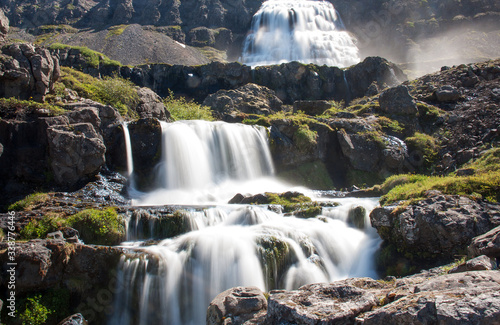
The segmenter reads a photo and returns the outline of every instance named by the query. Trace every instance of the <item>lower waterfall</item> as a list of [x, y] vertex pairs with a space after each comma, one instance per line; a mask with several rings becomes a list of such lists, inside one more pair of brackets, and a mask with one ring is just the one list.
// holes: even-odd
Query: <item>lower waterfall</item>
[[[219, 122], [182, 121], [163, 125], [163, 156], [158, 171], [160, 189], [137, 199], [134, 203], [145, 206], [136, 208], [146, 212], [151, 208], [146, 205], [187, 204], [191, 198], [191, 204], [182, 208], [188, 232], [172, 238], [149, 238], [134, 226], [136, 221], [131, 221], [128, 228], [128, 241], [121, 244], [131, 252], [122, 256], [117, 273], [117, 292], [109, 325], [142, 324], [204, 324], [209, 303], [218, 294], [229, 288], [237, 286], [256, 286], [265, 291], [276, 289], [295, 289], [305, 284], [330, 281], [357, 276], [377, 277], [373, 264], [373, 254], [381, 241], [370, 225], [368, 214], [379, 202], [376, 198], [357, 199], [349, 198], [333, 199], [338, 205], [331, 204], [332, 199], [315, 198], [327, 202], [318, 216], [306, 219], [284, 214], [266, 205], [232, 205], [226, 203], [235, 193], [285, 191], [291, 187], [275, 179], [265, 128]], [[157, 223], [151, 223], [148, 234], [158, 233], [153, 229]], [[361, 219], [353, 223], [352, 216], [354, 210]], [[311, 190], [306, 195], [315, 195]]]

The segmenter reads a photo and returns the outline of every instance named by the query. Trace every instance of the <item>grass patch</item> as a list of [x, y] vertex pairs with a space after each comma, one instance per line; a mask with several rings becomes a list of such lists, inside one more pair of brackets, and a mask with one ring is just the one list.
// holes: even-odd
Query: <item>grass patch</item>
[[66, 225], [66, 220], [57, 215], [47, 215], [40, 219], [33, 219], [22, 229], [20, 233], [22, 238], [29, 240], [39, 238], [46, 238], [47, 234], [58, 230]]
[[50, 45], [49, 49], [53, 50], [64, 49], [69, 49], [78, 50], [84, 58], [87, 64], [97, 69], [101, 65], [106, 65], [121, 66], [121, 63], [115, 60], [112, 60], [108, 57], [102, 53], [92, 50], [87, 47], [81, 46], [72, 46], [64, 44], [58, 43], [54, 43]]
[[87, 244], [109, 245], [114, 245], [120, 242], [125, 234], [125, 229], [122, 218], [117, 213], [115, 209], [111, 208], [103, 210], [90, 209], [84, 210], [72, 216], [67, 219], [67, 225], [78, 230], [80, 234], [80, 238]]
[[106, 37], [105, 38], [107, 39], [114, 36], [118, 36], [121, 35], [128, 26], [129, 25], [125, 25], [121, 24], [123, 25], [118, 25], [108, 28], [108, 33]]
[[99, 79], [67, 67], [61, 67], [61, 78], [60, 82], [64, 84], [66, 88], [74, 89], [79, 96], [99, 102], [106, 105], [110, 105], [116, 108], [122, 116], [134, 116], [130, 108], [136, 107], [139, 101], [139, 97], [137, 93], [136, 86], [129, 80], [118, 77], [106, 77], [103, 79]]
[[420, 161], [414, 161], [417, 165], [419, 170], [423, 172], [431, 168], [434, 163], [438, 157], [438, 146], [435, 138], [429, 135], [422, 133], [416, 132], [413, 136], [405, 139], [405, 143], [407, 144], [409, 153], [412, 157], [414, 157]]
[[485, 152], [481, 157], [474, 161], [465, 165], [464, 164], [464, 168], [470, 168], [474, 169], [476, 173], [485, 173], [489, 172], [500, 171], [500, 148], [494, 148]]
[[398, 121], [390, 119], [390, 118], [383, 116], [379, 116], [377, 121], [383, 131], [392, 133], [396, 134], [400, 134], [404, 132], [404, 127], [402, 127]]
[[44, 203], [50, 199], [48, 198], [50, 198], [48, 193], [34, 193], [27, 196], [23, 199], [16, 202], [10, 205], [8, 208], [9, 211], [29, 211], [36, 207], [37, 206]]
[[406, 201], [409, 203], [421, 200], [425, 198], [425, 193], [430, 190], [440, 190], [443, 194], [454, 195], [465, 195], [477, 199], [483, 199], [492, 202], [500, 202], [500, 171], [493, 171], [470, 176], [457, 177], [453, 175], [444, 177], [436, 176], [412, 175], [401, 175], [390, 177], [381, 187], [391, 188], [385, 184], [389, 181], [400, 184], [395, 186], [382, 196], [380, 200], [381, 205], [388, 205], [400, 201]]
[[171, 114], [172, 118], [176, 120], [200, 120], [213, 121], [214, 119], [211, 109], [209, 107], [198, 104], [193, 101], [189, 101], [183, 97], [175, 98], [173, 92], [169, 89], [169, 94], [163, 101], [165, 106]]
[[226, 51], [220, 50], [218, 50], [212, 47], [206, 46], [197, 49], [209, 60], [213, 62], [227, 62], [227, 55]]
[[15, 115], [17, 112], [22, 111], [26, 114], [30, 114], [39, 111], [43, 111], [49, 116], [56, 116], [64, 114], [66, 110], [57, 105], [53, 105], [48, 103], [41, 103], [30, 100], [21, 100], [14, 98], [0, 98], [0, 117], [8, 116], [12, 114]]

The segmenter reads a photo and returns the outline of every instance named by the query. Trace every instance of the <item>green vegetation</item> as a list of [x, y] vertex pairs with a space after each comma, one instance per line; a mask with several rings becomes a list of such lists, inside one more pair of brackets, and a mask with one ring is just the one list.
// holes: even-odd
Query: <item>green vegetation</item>
[[185, 97], [175, 98], [173, 92], [169, 89], [169, 95], [162, 101], [171, 114], [172, 118], [175, 120], [203, 120], [212, 121], [215, 120], [209, 107], [203, 106], [192, 101], [188, 101]]
[[383, 193], [387, 193], [380, 199], [381, 205], [387, 205], [399, 201], [405, 201], [409, 203], [425, 198], [425, 193], [430, 190], [438, 190], [445, 194], [456, 195], [466, 195], [476, 199], [484, 199], [491, 202], [500, 202], [500, 148], [495, 148], [490, 150], [477, 160], [466, 166], [475, 170], [475, 174], [467, 176], [458, 176], [454, 175], [442, 176], [408, 175], [410, 174], [390, 176], [380, 187]]
[[24, 312], [20, 314], [20, 319], [23, 325], [38, 325], [45, 324], [49, 315], [54, 311], [50, 310], [42, 304], [40, 303], [41, 297], [40, 295], [32, 297], [27, 299], [26, 306]]
[[22, 238], [29, 240], [29, 239], [44, 238], [50, 233], [56, 231], [65, 225], [66, 225], [66, 220], [57, 215], [47, 215], [40, 219], [33, 219], [22, 229], [20, 233]]
[[136, 90], [136, 86], [130, 81], [117, 76], [113, 77], [106, 77], [103, 79], [98, 79], [84, 73], [65, 67], [61, 67], [61, 78], [60, 82], [67, 88], [75, 90], [79, 96], [91, 99], [100, 103], [113, 106], [124, 116], [128, 115], [134, 117], [133, 111], [128, 109], [137, 106], [139, 98]]
[[115, 25], [117, 26], [113, 26], [108, 29], [108, 33], [106, 37], [106, 39], [111, 38], [109, 37], [117, 36], [121, 35], [128, 26], [129, 25]]
[[438, 150], [439, 148], [436, 142], [436, 139], [429, 135], [422, 133], [416, 132], [413, 136], [405, 139], [405, 141], [408, 146], [408, 150], [411, 155], [421, 160], [415, 162], [421, 165], [418, 166], [419, 171], [424, 172], [430, 169], [436, 160], [438, 156]]
[[377, 121], [383, 131], [396, 134], [400, 134], [404, 131], [404, 127], [400, 125], [401, 124], [397, 121], [384, 116], [379, 116]]
[[112, 245], [119, 243], [125, 234], [125, 230], [122, 219], [113, 208], [108, 208], [104, 210], [89, 209], [84, 210], [68, 218], [67, 221], [68, 226], [72, 227], [78, 230], [80, 234], [80, 238], [87, 244]]
[[36, 102], [32, 100], [21, 100], [14, 98], [0, 98], [0, 116], [2, 116], [11, 113], [15, 114], [16, 112], [21, 110], [26, 113], [44, 112], [45, 115], [50, 116], [56, 116], [64, 114], [67, 111], [59, 106], [46, 103], [42, 103]]
[[301, 124], [293, 136], [293, 140], [295, 145], [299, 151], [305, 153], [314, 150], [317, 144], [317, 132], [310, 130], [308, 124]]
[[75, 33], [79, 30], [69, 25], [63, 24], [59, 24], [61, 25], [43, 25], [37, 28], [44, 33], [60, 32], [69, 33]]
[[213, 62], [227, 62], [227, 55], [226, 51], [220, 50], [218, 50], [212, 47], [208, 46], [205, 46], [197, 49], [209, 60]]
[[18, 201], [10, 205], [8, 208], [9, 211], [29, 211], [36, 207], [37, 206], [44, 203], [49, 200], [50, 196], [46, 193], [33, 193]]
[[83, 46], [72, 46], [64, 44], [58, 43], [54, 43], [50, 45], [49, 49], [53, 50], [62, 49], [71, 49], [80, 51], [80, 52], [90, 66], [97, 68], [101, 65], [108, 65], [121, 66], [121, 63], [115, 60], [111, 60], [110, 58], [103, 54], [99, 52], [95, 51]]

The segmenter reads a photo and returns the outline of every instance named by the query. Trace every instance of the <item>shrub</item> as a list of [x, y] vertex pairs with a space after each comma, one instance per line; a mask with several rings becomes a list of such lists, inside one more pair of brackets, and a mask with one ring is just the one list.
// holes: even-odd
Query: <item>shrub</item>
[[182, 97], [178, 98], [174, 98], [173, 92], [169, 89], [169, 94], [163, 101], [165, 106], [170, 112], [172, 117], [176, 120], [202, 120], [213, 121], [214, 118], [209, 107], [202, 106], [192, 101], [188, 101], [186, 98]]
[[108, 208], [104, 210], [89, 209], [84, 210], [68, 218], [67, 221], [68, 226], [72, 227], [78, 230], [80, 234], [80, 238], [87, 244], [112, 245], [119, 243], [122, 239], [125, 233], [123, 221], [114, 208]]
[[39, 325], [44, 324], [47, 320], [49, 314], [53, 313], [53, 311], [49, 309], [40, 303], [41, 296], [40, 295], [28, 298], [27, 297], [26, 307], [25, 311], [19, 316], [21, 320], [23, 325]]

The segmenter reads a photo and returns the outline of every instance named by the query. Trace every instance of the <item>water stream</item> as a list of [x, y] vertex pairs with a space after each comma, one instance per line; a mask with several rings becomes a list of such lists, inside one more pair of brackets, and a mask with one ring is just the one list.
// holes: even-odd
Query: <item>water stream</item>
[[[146, 214], [149, 205], [183, 204], [183, 215], [186, 233], [172, 238], [157, 238], [155, 227], [160, 227], [162, 215], [155, 216], [157, 221], [149, 223], [148, 229], [140, 228], [137, 218], [131, 219], [128, 228], [128, 241], [121, 245], [131, 250], [130, 254], [122, 256], [118, 271], [118, 286], [123, 289], [116, 297], [113, 314], [108, 324], [190, 324], [195, 325], [204, 324], [207, 306], [218, 293], [235, 286], [256, 286], [265, 291], [276, 289], [294, 289], [309, 283], [330, 281], [356, 276], [376, 276], [373, 266], [373, 254], [380, 240], [368, 221], [368, 212], [378, 204], [376, 199], [338, 198], [338, 206], [326, 205], [317, 217], [306, 219], [280, 213], [266, 205], [231, 205], [226, 202], [237, 193], [283, 192], [294, 188], [274, 178], [274, 171], [265, 128], [219, 122], [181, 121], [162, 125], [163, 133], [163, 157], [158, 169], [159, 189], [136, 198], [137, 215]], [[301, 189], [313, 198], [314, 192]]]
[[350, 66], [359, 62], [359, 52], [354, 40], [346, 30], [337, 12], [329, 1], [309, 0], [270, 0], [264, 2], [258, 12], [254, 15], [250, 32], [245, 40], [241, 61], [245, 64], [252, 66], [269, 65], [292, 61], [342, 67]]

